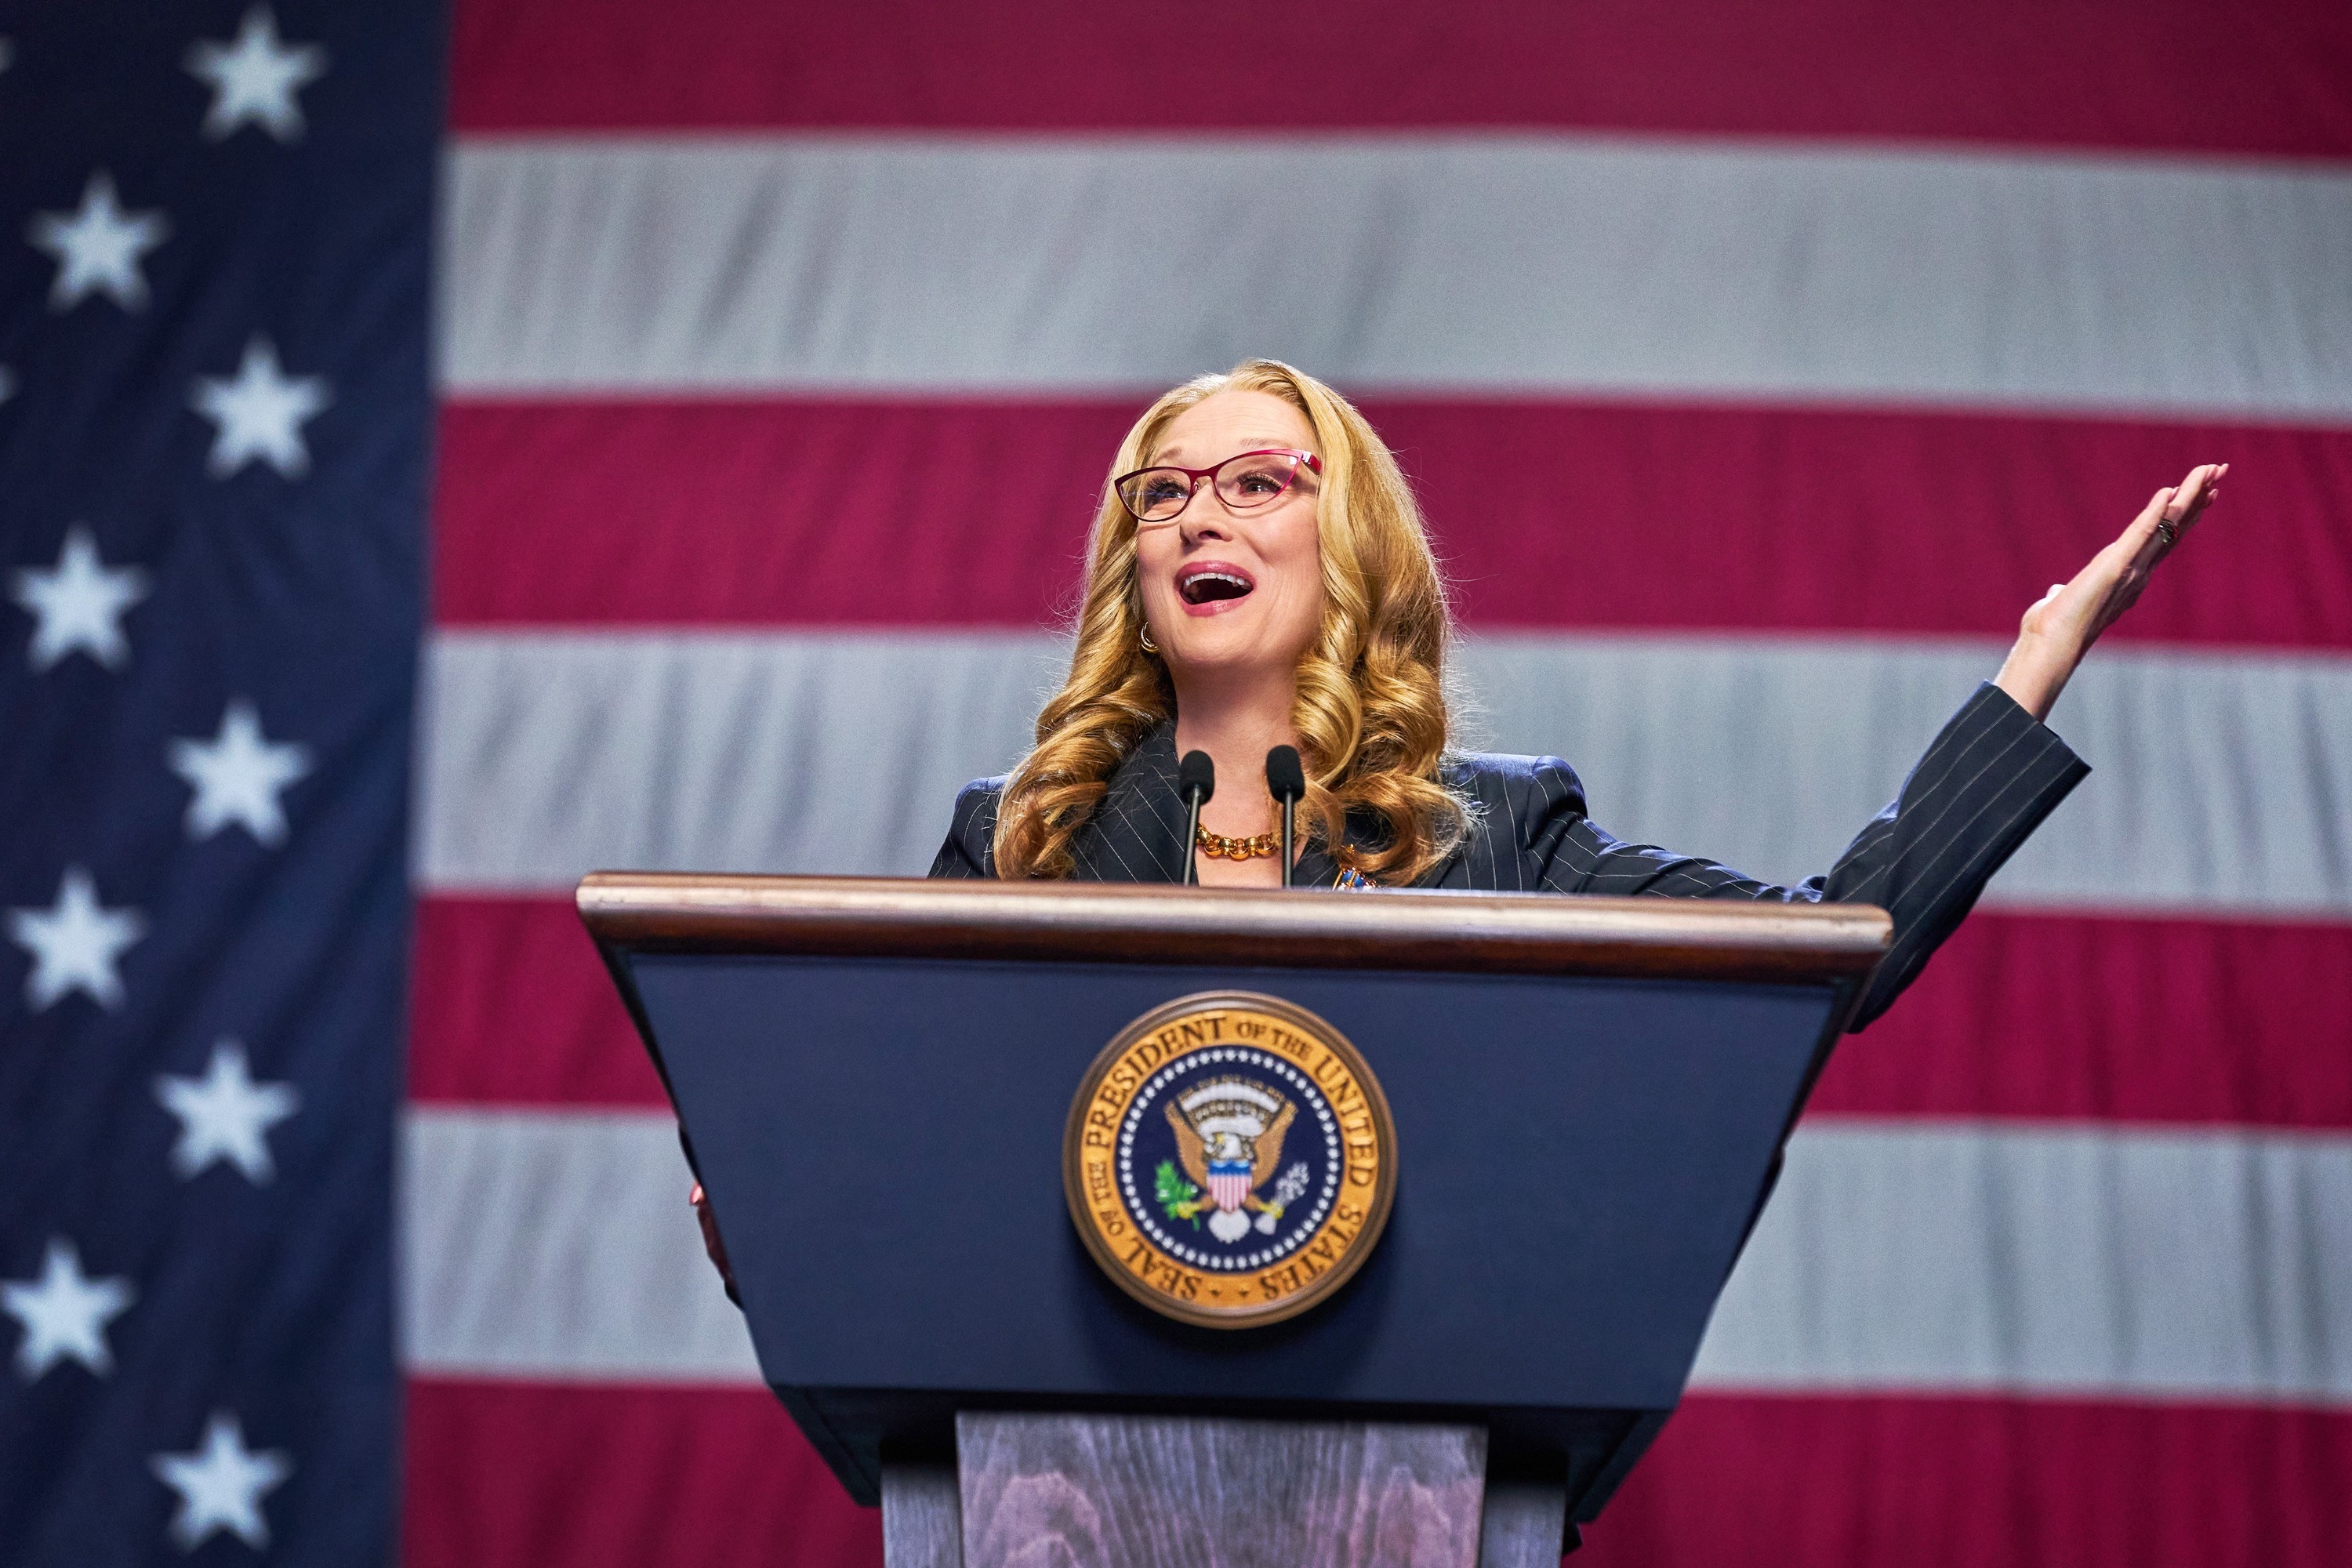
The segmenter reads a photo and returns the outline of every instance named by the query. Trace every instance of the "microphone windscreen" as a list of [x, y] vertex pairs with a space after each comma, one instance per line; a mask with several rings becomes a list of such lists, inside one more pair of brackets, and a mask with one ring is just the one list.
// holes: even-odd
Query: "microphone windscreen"
[[1295, 800], [1304, 796], [1306, 786], [1300, 755], [1293, 746], [1278, 745], [1268, 752], [1265, 763], [1265, 776], [1270, 792], [1276, 800]]
[[1204, 803], [1213, 797], [1214, 786], [1214, 770], [1213, 761], [1205, 752], [1196, 750], [1185, 753], [1180, 761], [1179, 776], [1180, 798], [1191, 802], [1197, 792], [1199, 801]]

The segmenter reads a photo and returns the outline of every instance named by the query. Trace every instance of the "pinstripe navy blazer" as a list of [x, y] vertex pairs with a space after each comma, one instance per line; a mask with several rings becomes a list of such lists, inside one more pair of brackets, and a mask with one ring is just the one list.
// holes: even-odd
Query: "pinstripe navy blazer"
[[[1827, 873], [1793, 887], [1773, 886], [1704, 859], [1618, 840], [1591, 822], [1577, 774], [1560, 759], [1465, 752], [1445, 763], [1445, 779], [1472, 806], [1466, 842], [1417, 885], [1454, 889], [1876, 903], [1891, 913], [1895, 937], [1850, 1027], [1858, 1029], [1883, 1012], [1972, 907], [1988, 880], [2090, 769], [2052, 731], [1990, 683], [1981, 686], [1947, 724], [1909, 774], [1895, 802], [1866, 824]], [[1112, 775], [1106, 796], [1072, 842], [1077, 879], [1179, 883], [1182, 879], [1186, 813], [1178, 795], [1173, 723], [1150, 734]], [[976, 780], [959, 793], [949, 834], [929, 874], [941, 879], [992, 876], [992, 842], [1003, 778]], [[1310, 842], [1298, 863], [1297, 885], [1329, 888], [1339, 870], [1327, 847]]]

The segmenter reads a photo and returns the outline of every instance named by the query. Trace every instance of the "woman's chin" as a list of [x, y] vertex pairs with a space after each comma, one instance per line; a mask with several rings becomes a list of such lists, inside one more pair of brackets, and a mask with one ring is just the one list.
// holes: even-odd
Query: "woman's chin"
[[1295, 677], [1297, 656], [1269, 647], [1261, 637], [1187, 639], [1187, 646], [1171, 650], [1171, 669], [1180, 680], [1223, 681], [1262, 676], [1287, 680]]
[[1253, 667], [1266, 662], [1265, 639], [1235, 627], [1231, 633], [1221, 627], [1213, 629], [1186, 628], [1196, 634], [1182, 637], [1173, 651], [1173, 663], [1192, 673], [1227, 672]]

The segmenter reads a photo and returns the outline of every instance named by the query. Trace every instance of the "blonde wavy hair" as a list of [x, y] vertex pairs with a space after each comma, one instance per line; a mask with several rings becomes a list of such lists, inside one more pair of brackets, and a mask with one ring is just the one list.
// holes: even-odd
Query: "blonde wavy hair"
[[[1303, 811], [1309, 834], [1337, 850], [1351, 810], [1379, 819], [1378, 843], [1349, 861], [1367, 879], [1390, 883], [1412, 883], [1457, 848], [1466, 829], [1465, 807], [1439, 774], [1449, 735], [1444, 666], [1453, 633], [1445, 590], [1420, 510], [1393, 456], [1358, 410], [1318, 379], [1277, 361], [1251, 358], [1226, 373], [1192, 380], [1158, 398], [1129, 432], [1109, 471], [1112, 477], [1149, 465], [1174, 418], [1220, 391], [1252, 390], [1283, 398], [1310, 421], [1324, 466], [1317, 508], [1324, 605], [1319, 634], [1298, 661], [1294, 721], [1308, 784]], [[1034, 747], [1010, 775], [1001, 797], [992, 846], [996, 875], [1006, 879], [1066, 878], [1074, 868], [1070, 843], [1106, 794], [1109, 777], [1143, 738], [1174, 713], [1174, 691], [1162, 658], [1140, 646], [1146, 625], [1137, 576], [1137, 523], [1107, 484], [1089, 537], [1087, 566], [1068, 677], [1037, 717]]]

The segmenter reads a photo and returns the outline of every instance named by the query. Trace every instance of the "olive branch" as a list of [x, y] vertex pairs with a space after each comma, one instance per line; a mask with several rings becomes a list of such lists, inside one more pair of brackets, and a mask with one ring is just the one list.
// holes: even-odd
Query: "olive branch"
[[1195, 1229], [1200, 1228], [1199, 1213], [1210, 1205], [1194, 1184], [1180, 1174], [1173, 1161], [1163, 1160], [1157, 1167], [1155, 1196], [1170, 1218], [1190, 1221]]

